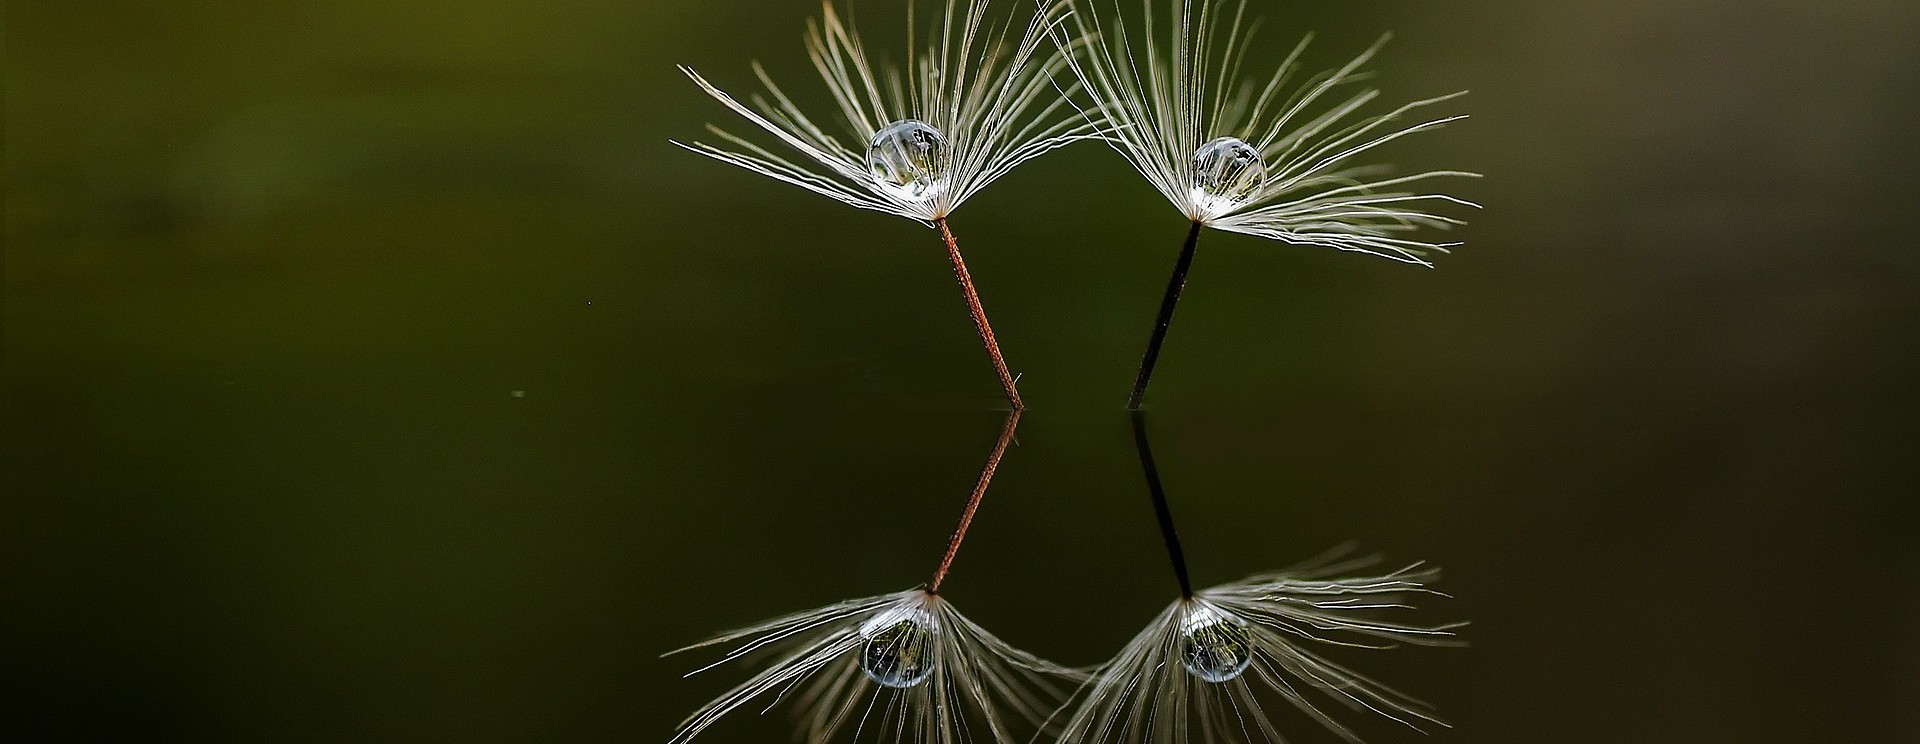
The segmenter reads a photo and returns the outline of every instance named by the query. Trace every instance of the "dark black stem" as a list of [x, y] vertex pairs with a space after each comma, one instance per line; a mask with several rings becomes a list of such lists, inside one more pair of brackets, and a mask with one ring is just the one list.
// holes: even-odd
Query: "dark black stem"
[[1152, 454], [1146, 430], [1144, 413], [1135, 409], [1130, 415], [1137, 449], [1165, 547], [1182, 593], [1182, 597], [1191, 597], [1193, 593], [1183, 550]]
[[1194, 255], [1201, 228], [1200, 222], [1194, 222], [1178, 257], [1163, 297], [1154, 328], [1140, 366], [1128, 405], [1129, 409], [1136, 410], [1140, 407], [1167, 331], [1186, 280]]

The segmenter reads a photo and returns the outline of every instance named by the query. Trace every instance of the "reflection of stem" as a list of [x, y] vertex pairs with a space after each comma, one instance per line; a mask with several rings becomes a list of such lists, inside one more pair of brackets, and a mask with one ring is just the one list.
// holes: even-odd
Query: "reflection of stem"
[[1153, 459], [1146, 431], [1144, 412], [1135, 410], [1130, 413], [1138, 453], [1163, 539], [1172, 566], [1184, 598], [1193, 595], [1184, 554], [1158, 472]]
[[1185, 283], [1194, 255], [1201, 226], [1200, 222], [1194, 222], [1178, 257], [1164, 295], [1154, 328], [1140, 366], [1128, 405], [1129, 409], [1137, 410], [1141, 404], [1176, 306]]
[[1012, 440], [1021, 413], [1016, 401], [1016, 408], [1009, 413], [999, 437], [982, 470], [928, 589], [928, 593], [936, 593], [949, 571], [952, 562], [971, 525], [972, 521], [1005, 452]]
[[957, 279], [962, 288], [972, 318], [1013, 410], [1018, 411], [1024, 407], [1015, 386], [1015, 382], [1004, 359], [956, 242], [945, 219], [941, 218], [935, 221], [947, 250]]

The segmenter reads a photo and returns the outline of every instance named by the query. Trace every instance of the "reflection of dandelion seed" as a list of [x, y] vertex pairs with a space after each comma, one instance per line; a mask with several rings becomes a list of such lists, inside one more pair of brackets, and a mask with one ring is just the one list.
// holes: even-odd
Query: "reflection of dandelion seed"
[[820, 23], [808, 25], [807, 50], [857, 141], [850, 144], [824, 132], [755, 64], [754, 69], [770, 98], [754, 95], [747, 106], [719, 89], [688, 67], [680, 68], [708, 94], [805, 157], [796, 162], [718, 128], [708, 128], [732, 149], [696, 142], [682, 147], [854, 206], [917, 220], [939, 229], [972, 316], [1010, 402], [1017, 408], [1022, 404], [946, 220], [968, 198], [1018, 166], [1053, 149], [1090, 136], [1094, 126], [1076, 120], [1055, 91], [1052, 76], [1066, 67], [1065, 51], [1045, 49], [1047, 36], [1058, 31], [1067, 10], [1063, 1], [1039, 9], [1017, 41], [1009, 39], [1013, 24], [984, 29], [987, 0], [947, 0], [939, 32], [922, 55], [911, 50], [904, 66], [875, 69], [857, 37], [827, 2]]
[[1302, 41], [1264, 86], [1239, 76], [1240, 65], [1251, 44], [1251, 31], [1243, 35], [1244, 1], [1230, 11], [1206, 0], [1169, 0], [1169, 18], [1158, 18], [1149, 6], [1146, 31], [1133, 37], [1116, 15], [1106, 35], [1096, 33], [1100, 20], [1090, 11], [1073, 15], [1079, 32], [1062, 43], [1086, 49], [1069, 60], [1092, 102], [1084, 113], [1102, 124], [1106, 138], [1192, 224], [1175, 267], [1129, 403], [1138, 408], [1186, 276], [1202, 226], [1305, 245], [1368, 253], [1426, 266], [1425, 255], [1456, 245], [1401, 236], [1423, 228], [1446, 228], [1461, 221], [1428, 211], [1440, 203], [1472, 204], [1445, 194], [1404, 191], [1406, 185], [1436, 177], [1475, 175], [1457, 171], [1434, 171], [1389, 178], [1383, 166], [1353, 164], [1355, 158], [1391, 141], [1463, 118], [1455, 115], [1403, 126], [1399, 122], [1414, 110], [1453, 98], [1459, 94], [1418, 101], [1372, 116], [1356, 116], [1380, 92], [1366, 89], [1327, 106], [1322, 103], [1338, 89], [1369, 76], [1360, 70], [1380, 48], [1378, 44], [1339, 69], [1308, 78], [1288, 93], [1307, 42]]
[[806, 741], [825, 742], [850, 722], [883, 738], [953, 744], [970, 740], [969, 727], [982, 724], [996, 742], [1016, 739], [1008, 712], [1034, 726], [1043, 721], [1063, 694], [1047, 677], [1076, 678], [1077, 674], [1010, 646], [967, 619], [942, 597], [921, 588], [845, 602], [733, 631], [699, 645], [741, 642], [715, 665], [732, 661], [779, 643], [792, 647], [764, 670], [687, 718], [673, 742], [686, 742], [736, 708], [761, 695], [800, 688], [794, 702], [803, 712]]
[[1302, 641], [1351, 646], [1385, 646], [1404, 642], [1431, 645], [1445, 641], [1452, 626], [1414, 626], [1364, 618], [1364, 612], [1403, 607], [1392, 596], [1432, 592], [1426, 586], [1439, 572], [1414, 566], [1381, 576], [1331, 579], [1315, 578], [1357, 566], [1350, 564], [1282, 572], [1197, 591], [1174, 602], [1102, 669], [1084, 700], [1068, 721], [1062, 741], [1076, 744], [1152, 742], [1285, 741], [1258, 698], [1262, 687], [1348, 740], [1357, 741], [1357, 735], [1321, 710], [1305, 693], [1312, 689], [1347, 707], [1365, 708], [1403, 723], [1438, 722], [1426, 705], [1309, 650]]
[[1082, 675], [1011, 647], [959, 614], [938, 592], [1017, 424], [1017, 411], [1009, 419], [980, 476], [932, 581], [924, 588], [838, 603], [733, 631], [690, 648], [740, 642], [720, 660], [702, 670], [778, 648], [780, 654], [765, 669], [688, 717], [672, 741], [683, 744], [735, 709], [764, 694], [774, 693], [778, 699], [797, 687], [796, 704], [804, 711], [805, 739], [812, 744], [823, 743], [857, 717], [856, 741], [870, 728], [877, 738], [945, 744], [978, 740], [973, 726], [982, 726], [993, 741], [1012, 741], [1012, 716], [1038, 726], [1064, 695], [1049, 678], [1084, 679]]
[[1377, 577], [1332, 578], [1370, 564], [1370, 559], [1339, 561], [1340, 550], [1291, 569], [1197, 591], [1189, 584], [1183, 554], [1146, 440], [1143, 419], [1135, 413], [1135, 434], [1156, 512], [1182, 594], [1100, 671], [1066, 724], [1061, 741], [1070, 744], [1184, 744], [1188, 742], [1280, 742], [1284, 740], [1259, 699], [1264, 688], [1351, 742], [1358, 736], [1321, 710], [1306, 694], [1311, 690], [1348, 707], [1364, 708], [1412, 726], [1418, 721], [1440, 723], [1423, 703], [1339, 665], [1308, 648], [1308, 642], [1345, 646], [1384, 647], [1402, 643], [1434, 645], [1449, 643], [1455, 624], [1432, 626], [1411, 625], [1371, 618], [1370, 612], [1408, 608], [1399, 597], [1436, 593], [1426, 585], [1438, 578], [1438, 571], [1415, 565]]

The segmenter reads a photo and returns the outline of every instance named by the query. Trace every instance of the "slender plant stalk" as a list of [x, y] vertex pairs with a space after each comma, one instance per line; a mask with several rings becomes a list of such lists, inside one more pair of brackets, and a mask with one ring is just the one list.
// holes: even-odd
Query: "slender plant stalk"
[[1023, 409], [1023, 403], [1016, 389], [1014, 379], [1005, 361], [956, 242], [944, 218], [935, 220], [945, 245], [957, 279], [960, 284], [972, 318], [1013, 410], [1018, 411]]
[[1144, 412], [1133, 410], [1131, 417], [1136, 446], [1154, 508], [1164, 544], [1183, 597], [1191, 597], [1193, 593], [1183, 550], [1151, 451], [1146, 429]]
[[1016, 408], [1009, 413], [998, 439], [982, 469], [955, 531], [951, 537], [941, 561], [929, 586], [928, 593], [936, 593], [947, 575], [953, 560], [971, 525], [972, 521], [1005, 452], [1012, 440], [1021, 414], [1016, 401]]
[[1202, 225], [1194, 221], [1178, 257], [1163, 297], [1154, 328], [1140, 366], [1128, 405], [1129, 410], [1138, 410], [1141, 404], [1181, 293], [1194, 256]]

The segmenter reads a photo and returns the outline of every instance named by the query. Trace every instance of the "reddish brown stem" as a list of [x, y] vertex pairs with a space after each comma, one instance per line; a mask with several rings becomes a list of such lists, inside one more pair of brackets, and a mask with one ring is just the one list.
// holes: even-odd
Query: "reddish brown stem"
[[928, 589], [928, 593], [936, 593], [950, 570], [952, 562], [971, 525], [972, 521], [1005, 452], [1013, 438], [1021, 412], [1017, 407], [1008, 416], [999, 437], [982, 470]]
[[1018, 411], [1023, 409], [1023, 403], [1016, 389], [1014, 379], [1005, 361], [956, 242], [944, 218], [935, 221], [948, 252], [957, 279], [962, 288], [972, 318], [1013, 410]]

